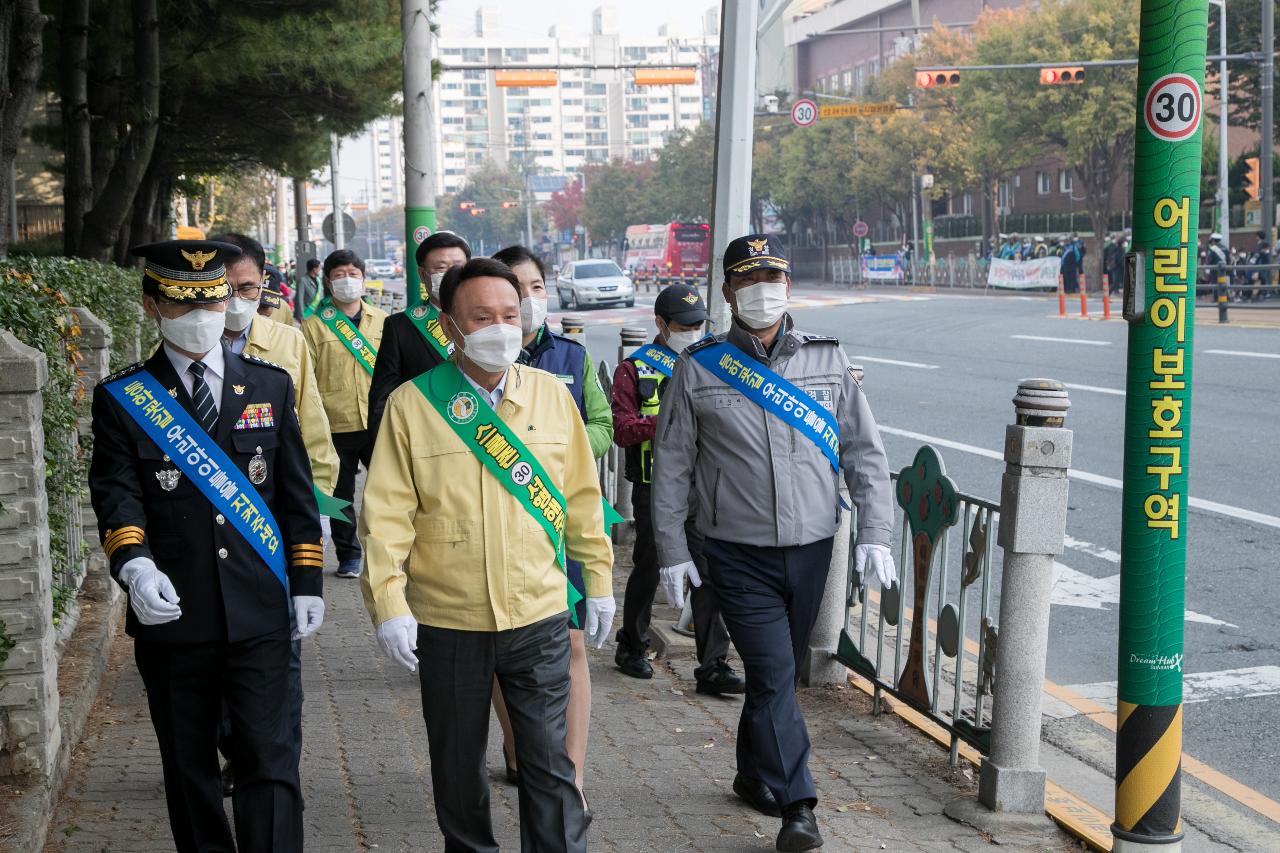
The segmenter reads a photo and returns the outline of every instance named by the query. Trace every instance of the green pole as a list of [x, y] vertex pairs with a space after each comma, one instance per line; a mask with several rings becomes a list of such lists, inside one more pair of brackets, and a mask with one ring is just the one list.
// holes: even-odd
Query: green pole
[[1141, 0], [1133, 206], [1134, 248], [1125, 285], [1125, 319], [1129, 321], [1119, 627], [1115, 851], [1125, 853], [1161, 845], [1173, 850], [1181, 849], [1182, 670], [1195, 269], [1201, 163], [1201, 125], [1208, 0]]
[[405, 261], [406, 283], [406, 296], [407, 308], [428, 302], [426, 288], [420, 280], [415, 259], [417, 246], [435, 231], [437, 224], [435, 207], [406, 206], [405, 212], [406, 220], [406, 250]]

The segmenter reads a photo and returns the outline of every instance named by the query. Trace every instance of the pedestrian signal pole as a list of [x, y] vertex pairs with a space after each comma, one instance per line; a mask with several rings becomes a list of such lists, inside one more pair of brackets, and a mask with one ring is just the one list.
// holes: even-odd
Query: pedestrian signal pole
[[427, 295], [419, 277], [415, 258], [418, 245], [436, 230], [436, 167], [432, 65], [431, 57], [432, 37], [428, 12], [430, 0], [402, 0], [405, 211], [405, 244], [406, 302], [409, 308], [427, 301]]
[[1181, 792], [1183, 643], [1194, 297], [1208, 0], [1141, 0], [1133, 208], [1134, 250], [1127, 258], [1123, 316], [1129, 322], [1120, 593], [1115, 821], [1112, 827], [1116, 853], [1148, 851], [1156, 844], [1174, 852], [1181, 849]]

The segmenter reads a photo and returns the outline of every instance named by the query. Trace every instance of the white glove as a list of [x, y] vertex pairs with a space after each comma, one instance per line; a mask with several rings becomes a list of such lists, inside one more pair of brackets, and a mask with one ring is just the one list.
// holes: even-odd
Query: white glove
[[178, 606], [179, 598], [169, 578], [159, 570], [153, 560], [147, 557], [136, 557], [126, 562], [119, 572], [119, 578], [129, 591], [130, 604], [140, 623], [148, 627], [169, 623], [181, 617], [182, 611]]
[[611, 631], [612, 624], [616, 611], [616, 602], [614, 598], [610, 596], [587, 598], [587, 622], [585, 632], [585, 641], [587, 646], [598, 649], [602, 648]]
[[325, 603], [322, 597], [316, 596], [294, 596], [292, 600], [294, 605], [295, 625], [291, 639], [296, 640], [309, 636], [319, 629], [323, 622], [325, 610]]
[[660, 572], [662, 586], [667, 600], [670, 606], [678, 609], [683, 607], [685, 592], [685, 578], [695, 587], [700, 587], [702, 583], [699, 573], [694, 563], [690, 561], [670, 567], [662, 568]]
[[416, 672], [418, 662], [414, 652], [417, 647], [418, 624], [414, 616], [399, 616], [386, 620], [378, 626], [377, 637], [379, 644], [383, 651], [391, 660], [404, 666], [411, 672]]
[[890, 588], [895, 584], [897, 579], [895, 565], [890, 548], [884, 545], [874, 544], [858, 544], [855, 548], [855, 569], [862, 577], [869, 566], [873, 570], [882, 588]]

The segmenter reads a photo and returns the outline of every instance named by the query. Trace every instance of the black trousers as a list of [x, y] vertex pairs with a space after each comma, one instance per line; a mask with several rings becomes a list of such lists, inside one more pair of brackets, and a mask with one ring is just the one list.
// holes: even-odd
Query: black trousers
[[[288, 700], [291, 717], [291, 735], [295, 768], [300, 764], [302, 741], [302, 729], [301, 720], [304, 698], [301, 671], [301, 640], [292, 640], [289, 664], [289, 693]], [[233, 754], [231, 717], [224, 701], [222, 718], [220, 727], [218, 748], [223, 757], [230, 762]]]
[[522, 853], [586, 853], [584, 808], [576, 787], [574, 767], [566, 751], [566, 716], [569, 692], [569, 620], [566, 612], [521, 628], [500, 632], [464, 631], [419, 625], [417, 654], [438, 823], [444, 836], [446, 853], [498, 853], [492, 830], [486, 759], [491, 689], [495, 674], [501, 687], [511, 720], [520, 770], [519, 803]]
[[363, 464], [367, 472], [372, 451], [371, 440], [366, 430], [356, 432], [334, 433], [332, 439], [339, 461], [339, 470], [334, 493], [334, 497], [354, 503], [345, 512], [351, 519], [350, 524], [331, 518], [330, 527], [338, 561], [360, 559], [362, 551], [356, 535], [354, 497], [355, 481], [359, 464]]
[[704, 548], [711, 580], [719, 593], [723, 616], [744, 665], [746, 694], [738, 731], [737, 750], [738, 771], [744, 775], [765, 782], [783, 807], [799, 801], [816, 802], [816, 791], [807, 766], [810, 743], [796, 694], [797, 672], [805, 654], [824, 591], [834, 541], [830, 538], [802, 546], [780, 547], [748, 546], [707, 538]]
[[[633, 549], [633, 567], [625, 588], [622, 624], [617, 636], [618, 645], [640, 654], [647, 648], [653, 601], [660, 582], [660, 577], [651, 509], [651, 485], [642, 483], [633, 484], [632, 498], [635, 523], [635, 539]], [[703, 555], [702, 537], [692, 520], [685, 524], [686, 537], [693, 560], [704, 582], [701, 586], [692, 588], [691, 603], [694, 621], [696, 648], [699, 664], [694, 676], [700, 679], [712, 674], [714, 667], [728, 655], [730, 639], [720, 612], [720, 603], [713, 585], [708, 581], [706, 560]]]
[[[135, 642], [135, 659], [146, 689], [149, 707], [160, 748], [170, 824], [177, 853], [292, 853], [303, 850], [302, 804], [290, 706], [279, 698], [287, 694], [291, 644], [286, 630], [243, 641], [190, 644]], [[236, 778], [233, 806], [235, 828], [234, 839], [224, 811], [217, 748], [221, 711], [224, 701], [231, 717], [231, 749]]]

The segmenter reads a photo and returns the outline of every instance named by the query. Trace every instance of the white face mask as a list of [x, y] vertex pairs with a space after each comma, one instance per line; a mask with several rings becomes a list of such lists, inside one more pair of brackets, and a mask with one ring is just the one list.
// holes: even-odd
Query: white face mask
[[224, 317], [225, 329], [235, 332], [241, 332], [250, 325], [253, 317], [257, 312], [259, 305], [259, 300], [248, 300], [233, 296], [228, 302]]
[[[462, 355], [486, 372], [495, 373], [504, 371], [514, 363], [521, 351], [523, 336], [520, 327], [505, 323], [497, 323], [485, 327], [469, 335], [463, 334]], [[455, 328], [461, 334], [460, 328], [454, 323]]]
[[701, 339], [706, 335], [702, 330], [694, 331], [668, 332], [666, 339], [666, 345], [673, 351], [678, 354]]
[[331, 281], [330, 286], [334, 299], [341, 302], [352, 302], [362, 297], [364, 293], [364, 282], [362, 278], [344, 277]]
[[439, 290], [442, 280], [445, 274], [444, 272], [436, 272], [429, 275], [430, 283], [430, 293], [433, 297], [438, 298]]
[[787, 290], [788, 286], [786, 282], [759, 282], [737, 291], [735, 297], [737, 309], [736, 316], [744, 326], [754, 329], [767, 329], [779, 320], [787, 309]]
[[548, 300], [544, 297], [529, 296], [522, 298], [520, 305], [521, 327], [524, 335], [530, 334], [541, 327], [547, 316]]
[[225, 313], [197, 308], [179, 317], [171, 318], [160, 316], [159, 321], [160, 331], [163, 338], [174, 347], [187, 352], [203, 355], [218, 345], [223, 332]]

